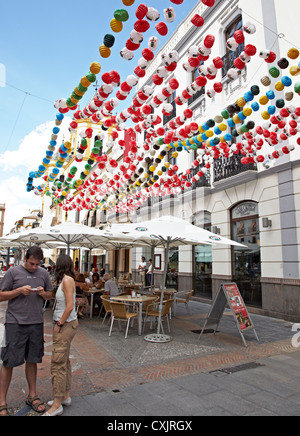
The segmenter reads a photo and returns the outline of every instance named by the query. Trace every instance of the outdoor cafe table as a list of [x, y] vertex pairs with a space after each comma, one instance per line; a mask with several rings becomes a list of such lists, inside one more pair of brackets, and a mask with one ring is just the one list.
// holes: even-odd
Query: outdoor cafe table
[[142, 334], [142, 311], [143, 303], [150, 301], [153, 301], [157, 298], [153, 296], [148, 296], [142, 295], [138, 297], [132, 297], [129, 295], [122, 295], [118, 296], [115, 296], [110, 298], [110, 300], [115, 301], [120, 301], [126, 303], [137, 303], [139, 308], [138, 313], [138, 335], [141, 336]]
[[97, 293], [103, 292], [104, 291], [103, 287], [102, 289], [99, 289], [94, 287], [92, 288], [84, 291], [84, 294], [91, 297], [90, 306], [90, 319], [92, 319], [93, 313], [94, 295]]

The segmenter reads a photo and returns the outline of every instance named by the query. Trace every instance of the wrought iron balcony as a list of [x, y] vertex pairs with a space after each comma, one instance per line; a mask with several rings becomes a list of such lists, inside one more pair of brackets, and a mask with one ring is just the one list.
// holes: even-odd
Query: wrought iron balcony
[[234, 61], [244, 50], [245, 44], [243, 43], [239, 45], [236, 51], [228, 51], [222, 59], [223, 60], [222, 77], [223, 78], [227, 75], [228, 71], [230, 68], [234, 68]]
[[202, 88], [193, 95], [191, 99], [188, 100], [188, 104], [189, 106], [199, 98], [203, 95], [205, 94], [205, 87]]
[[237, 155], [235, 155], [230, 158], [226, 158], [222, 157], [214, 161], [214, 183], [231, 177], [250, 170], [257, 171], [257, 165], [252, 163], [247, 165], [241, 164], [241, 158], [244, 157], [240, 153]]

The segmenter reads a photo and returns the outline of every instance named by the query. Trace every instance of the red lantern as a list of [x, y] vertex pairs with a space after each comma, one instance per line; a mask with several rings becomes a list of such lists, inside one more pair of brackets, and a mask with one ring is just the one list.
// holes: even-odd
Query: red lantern
[[158, 33], [162, 36], [166, 36], [168, 32], [168, 28], [166, 24], [164, 22], [160, 22], [155, 26]]
[[257, 50], [255, 46], [250, 44], [249, 44], [244, 47], [244, 52], [249, 56], [254, 56], [256, 54]]
[[213, 47], [215, 40], [215, 39], [214, 35], [210, 35], [212, 34], [205, 36], [204, 43], [205, 47], [209, 49]]
[[224, 64], [223, 65], [223, 60], [219, 57], [217, 57], [213, 59], [213, 63], [215, 67], [215, 68], [220, 69], [222, 68]]
[[126, 48], [129, 50], [133, 51], [137, 50], [140, 46], [140, 44], [136, 44], [131, 41], [131, 39], [128, 39], [126, 42]]
[[157, 75], [159, 74], [155, 74], [152, 76], [152, 80], [155, 85], [161, 85], [163, 83], [164, 79], [159, 76]]
[[207, 6], [209, 7], [213, 7], [215, 3], [215, 0], [202, 0], [202, 3]]
[[134, 71], [134, 74], [140, 78], [142, 78], [146, 75], [146, 71], [142, 69], [138, 66], [137, 66]]
[[275, 53], [271, 51], [269, 57], [265, 59], [265, 62], [269, 63], [273, 63], [276, 59], [276, 57], [277, 57]]
[[194, 68], [197, 68], [200, 64], [200, 60], [197, 58], [189, 58], [188, 61], [189, 65]]
[[236, 30], [238, 31], [234, 32], [234, 36], [233, 34], [235, 40], [238, 44], [242, 44], [245, 40], [244, 34], [242, 30]]
[[234, 61], [234, 65], [237, 69], [241, 70], [244, 69], [246, 64], [239, 58], [236, 58]]
[[148, 11], [148, 7], [144, 4], [140, 4], [142, 5], [139, 5], [136, 11], [136, 17], [140, 20], [142, 20], [146, 15]]
[[197, 27], [202, 27], [204, 23], [204, 21], [203, 17], [202, 17], [198, 14], [196, 14], [191, 20], [192, 24], [196, 26]]
[[143, 49], [142, 54], [143, 58], [147, 60], [148, 61], [152, 61], [154, 59], [154, 55], [153, 51], [148, 48], [144, 48], [146, 49]]
[[150, 27], [150, 24], [145, 20], [137, 20], [134, 25], [134, 29], [138, 32], [143, 33], [147, 31]]
[[213, 87], [216, 93], [221, 93], [223, 89], [223, 86], [221, 82], [218, 82], [214, 84]]
[[169, 82], [169, 87], [173, 90], [175, 90], [179, 88], [179, 83], [177, 79], [176, 78], [172, 78]]

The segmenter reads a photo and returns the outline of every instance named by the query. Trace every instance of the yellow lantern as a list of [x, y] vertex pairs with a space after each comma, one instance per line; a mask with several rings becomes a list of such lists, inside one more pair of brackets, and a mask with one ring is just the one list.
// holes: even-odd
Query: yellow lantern
[[99, 51], [100, 55], [104, 58], [108, 58], [111, 54], [111, 51], [109, 47], [106, 47], [104, 44], [100, 46]]
[[85, 87], [89, 87], [91, 84], [91, 83], [87, 78], [85, 75], [84, 77], [82, 77], [80, 81], [81, 85]]
[[201, 127], [203, 126], [199, 126], [199, 131], [201, 134], [205, 133], [205, 130]]
[[96, 75], [97, 74], [101, 71], [101, 67], [100, 63], [96, 62], [92, 62], [90, 66], [90, 71], [91, 73]]
[[247, 117], [251, 115], [253, 111], [250, 107], [247, 107], [243, 109], [243, 115]]
[[178, 152], [174, 152], [172, 155], [172, 156], [175, 160], [178, 156]]
[[240, 124], [241, 122], [241, 121], [238, 115], [236, 114], [235, 114], [232, 119], [234, 120], [232, 121], [236, 124]]
[[227, 130], [227, 125], [225, 123], [221, 123], [218, 127], [222, 132]]
[[295, 48], [291, 48], [288, 52], [287, 55], [289, 58], [294, 60], [298, 58], [299, 54], [299, 50]]
[[153, 166], [150, 166], [149, 171], [153, 173], [155, 170], [156, 169], [155, 166], [151, 165]]
[[266, 120], [270, 119], [271, 116], [267, 111], [263, 111], [261, 115], [264, 120]]
[[163, 174], [163, 173], [160, 169], [157, 173], [157, 174], [160, 178]]
[[246, 100], [242, 97], [240, 98], [239, 98], [236, 102], [239, 107], [244, 107], [246, 104]]
[[122, 31], [123, 29], [123, 24], [122, 22], [117, 20], [115, 18], [113, 19], [112, 20], [110, 24], [112, 30], [116, 33], [118, 33]]
[[214, 136], [214, 132], [211, 130], [207, 130], [205, 133], [208, 138], [210, 138]]
[[259, 100], [259, 103], [262, 105], [266, 105], [269, 101], [268, 97], [265, 95], [263, 96], [261, 96]]
[[135, 0], [122, 0], [123, 4], [126, 6], [130, 6], [134, 4]]
[[281, 81], [278, 81], [275, 85], [275, 89], [278, 91], [283, 91], [285, 87]]
[[170, 168], [170, 164], [171, 163], [167, 162], [163, 165], [168, 169]]

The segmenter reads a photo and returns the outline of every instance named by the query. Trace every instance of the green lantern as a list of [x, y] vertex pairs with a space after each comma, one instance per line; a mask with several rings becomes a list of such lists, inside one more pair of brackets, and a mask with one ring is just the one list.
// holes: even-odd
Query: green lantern
[[274, 78], [278, 78], [280, 76], [280, 72], [278, 68], [276, 67], [271, 67], [269, 70], [270, 75]]
[[295, 88], [294, 88], [296, 93], [300, 93], [300, 82], [298, 82], [295, 84]]
[[89, 80], [88, 81], [92, 83], [96, 81], [97, 78], [96, 75], [90, 72], [88, 72], [85, 77]]
[[119, 9], [114, 12], [114, 18], [118, 21], [125, 22], [129, 19], [129, 15], [127, 11], [124, 9]]

